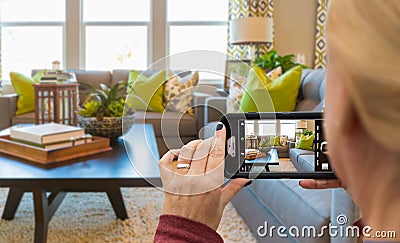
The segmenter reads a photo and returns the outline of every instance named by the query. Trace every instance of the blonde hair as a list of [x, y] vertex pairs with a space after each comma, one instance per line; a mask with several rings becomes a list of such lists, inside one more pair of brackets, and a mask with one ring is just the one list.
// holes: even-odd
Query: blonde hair
[[366, 129], [375, 140], [389, 149], [398, 152], [400, 151], [400, 0], [331, 0], [327, 25], [327, 34], [329, 51], [334, 57], [335, 66], [346, 76], [346, 86], [352, 99], [354, 107]]

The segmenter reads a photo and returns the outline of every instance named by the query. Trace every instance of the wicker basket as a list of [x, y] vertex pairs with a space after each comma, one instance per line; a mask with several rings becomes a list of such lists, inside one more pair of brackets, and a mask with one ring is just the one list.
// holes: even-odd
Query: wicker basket
[[98, 136], [105, 137], [109, 138], [113, 140], [119, 137], [124, 133], [128, 132], [134, 123], [135, 116], [133, 115], [118, 117], [105, 117], [101, 120], [99, 120], [95, 117], [85, 117], [78, 115], [79, 126], [85, 129], [85, 133], [88, 133], [94, 136]]

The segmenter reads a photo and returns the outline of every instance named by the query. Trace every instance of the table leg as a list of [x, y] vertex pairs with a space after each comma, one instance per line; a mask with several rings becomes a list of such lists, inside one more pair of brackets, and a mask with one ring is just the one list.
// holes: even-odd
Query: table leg
[[22, 189], [16, 188], [10, 188], [8, 194], [7, 199], [2, 217], [2, 219], [9, 220], [10, 220], [14, 219], [15, 215], [21, 201], [24, 192]]
[[45, 190], [39, 189], [32, 190], [34, 199], [35, 223], [35, 236], [34, 243], [45, 243], [47, 239], [47, 235], [48, 225], [52, 217], [62, 202], [66, 195], [66, 192], [61, 191], [57, 191], [53, 192], [47, 197]]
[[106, 192], [111, 204], [118, 219], [122, 219], [123, 220], [128, 219], [128, 217], [126, 209], [121, 192], [121, 191], [119, 187], [115, 187], [117, 188], [109, 189]]

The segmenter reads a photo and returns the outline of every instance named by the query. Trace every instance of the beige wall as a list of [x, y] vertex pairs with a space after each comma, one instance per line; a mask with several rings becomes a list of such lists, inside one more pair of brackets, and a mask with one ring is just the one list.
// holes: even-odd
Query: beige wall
[[317, 0], [274, 0], [274, 15], [275, 37], [275, 48], [280, 55], [289, 54], [298, 54], [296, 53], [304, 54], [306, 59], [306, 63], [309, 67], [313, 67], [314, 58], [316, 22]]

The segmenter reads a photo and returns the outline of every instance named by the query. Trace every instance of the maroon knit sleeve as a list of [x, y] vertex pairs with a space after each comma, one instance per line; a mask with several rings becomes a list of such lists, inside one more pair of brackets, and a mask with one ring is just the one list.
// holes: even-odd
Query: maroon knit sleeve
[[169, 242], [180, 243], [187, 242], [210, 243], [208, 242], [217, 243], [223, 243], [223, 239], [221, 237], [218, 233], [208, 226], [199, 222], [193, 221], [193, 220], [175, 215], [161, 215], [154, 239], [155, 243], [165, 242]]

